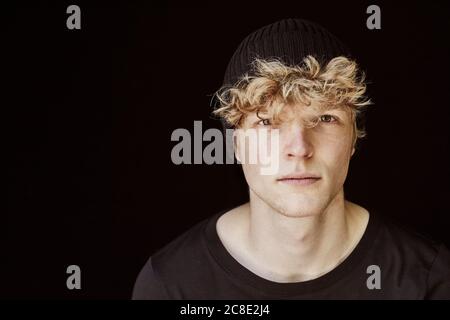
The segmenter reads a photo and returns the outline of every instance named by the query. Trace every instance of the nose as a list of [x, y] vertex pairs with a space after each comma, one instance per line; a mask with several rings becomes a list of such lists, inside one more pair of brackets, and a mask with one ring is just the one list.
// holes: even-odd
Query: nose
[[297, 123], [292, 123], [284, 128], [283, 127], [284, 131], [281, 135], [281, 139], [283, 147], [284, 155], [288, 158], [311, 158], [313, 154], [313, 146], [310, 139], [309, 134], [309, 130], [301, 124]]

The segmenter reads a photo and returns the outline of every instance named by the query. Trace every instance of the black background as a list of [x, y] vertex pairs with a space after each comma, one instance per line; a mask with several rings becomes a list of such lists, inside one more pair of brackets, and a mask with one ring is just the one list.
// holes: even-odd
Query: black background
[[[112, 298], [129, 299], [137, 273], [150, 255], [194, 224], [218, 211], [246, 201], [245, 185], [240, 175], [234, 183], [224, 165], [174, 165], [171, 161], [171, 132], [178, 127], [193, 131], [193, 120], [202, 120], [204, 130], [221, 125], [210, 116], [210, 97], [220, 86], [227, 63], [238, 44], [247, 34], [262, 26], [287, 17], [305, 18], [322, 24], [349, 45], [370, 80], [369, 94], [375, 103], [368, 111], [367, 126], [368, 136], [352, 160], [345, 188], [347, 198], [381, 215], [388, 216], [450, 246], [448, 200], [450, 196], [449, 171], [449, 41], [449, 11], [445, 1], [382, 2], [378, 1], [309, 1], [176, 3], [151, 1], [122, 4], [76, 1], [43, 2], [39, 4], [22, 2], [15, 6], [3, 6], [2, 31], [2, 102], [7, 203], [2, 253], [1, 295], [7, 298]], [[66, 267], [72, 264], [80, 265], [82, 273], [82, 290], [66, 289]], [[366, 9], [371, 3], [381, 6], [382, 30], [368, 30]], [[68, 30], [66, 9], [72, 3], [81, 7], [81, 30]]]

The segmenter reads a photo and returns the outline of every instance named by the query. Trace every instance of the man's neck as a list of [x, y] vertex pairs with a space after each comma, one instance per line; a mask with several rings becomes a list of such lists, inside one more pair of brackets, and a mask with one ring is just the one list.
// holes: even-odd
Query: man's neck
[[[253, 193], [250, 197], [250, 203], [243, 207], [242, 212], [247, 230], [246, 235], [247, 249], [251, 254], [251, 258], [248, 262], [252, 270], [266, 279], [278, 282], [289, 282], [304, 281], [316, 278], [332, 270], [350, 254], [361, 238], [368, 221], [368, 214], [366, 210], [350, 202], [344, 200], [342, 191], [335, 198], [324, 212], [318, 215], [303, 217], [288, 217], [252, 197], [257, 197]], [[257, 266], [263, 266], [259, 270]]]

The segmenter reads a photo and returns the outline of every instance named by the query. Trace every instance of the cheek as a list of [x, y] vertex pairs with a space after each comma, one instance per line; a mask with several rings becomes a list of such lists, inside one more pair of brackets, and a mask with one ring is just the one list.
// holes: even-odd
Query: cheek
[[258, 166], [258, 168], [270, 166], [273, 163], [278, 163], [280, 156], [280, 139], [278, 130], [256, 129], [252, 132], [255, 134], [249, 135], [250, 139], [246, 138], [242, 135], [237, 137], [238, 144], [237, 145], [237, 154], [240, 161], [252, 165], [253, 167], [249, 167], [248, 170], [257, 170], [253, 168]]
[[333, 167], [332, 167], [331, 171], [332, 180], [334, 185], [338, 185], [339, 187], [343, 185], [346, 179], [348, 172], [349, 163], [349, 159], [347, 155], [343, 153], [340, 157], [336, 157], [334, 162], [332, 162]]
[[322, 144], [319, 150], [317, 150], [319, 154], [317, 155], [326, 165], [329, 169], [329, 173], [333, 178], [333, 180], [339, 182], [343, 182], [347, 174], [349, 163], [351, 157], [352, 145], [349, 138], [348, 141], [336, 140], [331, 143]]
[[344, 128], [336, 128], [333, 132], [330, 128], [328, 134], [317, 134], [314, 141], [316, 145], [323, 153], [328, 155], [328, 157], [337, 159], [346, 158], [350, 157], [353, 144], [353, 135], [352, 130], [349, 126]]
[[261, 174], [261, 166], [257, 164], [242, 164], [242, 169], [246, 180], [251, 189], [255, 190], [259, 190], [261, 191], [265, 189], [270, 186], [271, 182], [272, 184], [273, 175], [267, 175]]

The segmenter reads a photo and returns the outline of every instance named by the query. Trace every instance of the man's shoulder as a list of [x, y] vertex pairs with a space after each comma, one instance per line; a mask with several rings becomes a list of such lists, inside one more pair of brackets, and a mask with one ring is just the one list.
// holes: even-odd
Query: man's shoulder
[[168, 299], [174, 292], [178, 292], [184, 288], [191, 288], [201, 281], [202, 275], [207, 267], [208, 257], [205, 239], [205, 229], [210, 221], [215, 218], [215, 214], [196, 223], [164, 246], [149, 257], [142, 269], [136, 281], [133, 296], [136, 299]]
[[171, 269], [179, 269], [181, 266], [186, 267], [190, 263], [200, 263], [200, 258], [204, 255], [205, 247], [205, 230], [208, 224], [215, 216], [211, 216], [203, 219], [187, 229], [181, 234], [172, 240], [152, 255], [152, 264], [155, 269], [162, 269], [162, 266], [167, 272]]
[[414, 252], [417, 254], [425, 254], [436, 255], [441, 247], [442, 243], [431, 237], [422, 231], [415, 230], [412, 226], [404, 225], [397, 221], [386, 217], [379, 218], [383, 226], [380, 239], [388, 243], [391, 247], [408, 252]]
[[389, 234], [390, 244], [396, 248], [391, 255], [392, 260], [402, 260], [402, 270], [410, 270], [409, 274], [415, 279], [425, 278], [425, 299], [450, 299], [450, 252], [444, 243], [438, 241], [423, 233], [415, 231], [408, 227], [401, 226], [396, 223], [388, 223], [386, 233]]
[[397, 221], [384, 217], [379, 218], [382, 225], [380, 232], [374, 240], [376, 244], [374, 248], [376, 253], [382, 256], [388, 256], [391, 260], [401, 262], [408, 266], [408, 268], [417, 267], [423, 268], [428, 271], [432, 270], [436, 263], [447, 264], [450, 270], [450, 260], [441, 258], [449, 256], [449, 251], [445, 244], [431, 237], [422, 231], [417, 231], [412, 227], [401, 224]]

